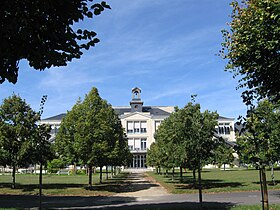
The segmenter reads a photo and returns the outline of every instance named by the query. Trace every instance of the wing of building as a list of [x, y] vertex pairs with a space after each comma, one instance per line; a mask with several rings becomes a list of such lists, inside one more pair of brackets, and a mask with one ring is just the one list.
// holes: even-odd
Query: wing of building
[[[168, 117], [174, 111], [175, 107], [173, 106], [144, 106], [144, 103], [141, 99], [141, 89], [136, 87], [132, 89], [132, 97], [130, 102], [130, 106], [125, 106], [121, 107], [119, 106], [113, 107], [115, 111], [118, 115], [121, 121], [123, 127], [127, 135], [128, 141], [128, 145], [130, 150], [133, 155], [133, 160], [128, 167], [133, 168], [146, 168], [146, 156], [147, 150], [150, 146], [155, 140], [154, 135], [158, 127], [164, 119]], [[230, 142], [235, 142], [234, 122], [234, 118], [228, 118], [220, 116], [218, 120], [218, 126], [217, 130], [218, 134]], [[67, 114], [60, 114], [55, 116], [48, 118], [42, 120], [41, 123], [50, 124], [52, 127], [51, 136], [51, 142], [55, 141], [55, 137], [60, 125], [62, 118]]]

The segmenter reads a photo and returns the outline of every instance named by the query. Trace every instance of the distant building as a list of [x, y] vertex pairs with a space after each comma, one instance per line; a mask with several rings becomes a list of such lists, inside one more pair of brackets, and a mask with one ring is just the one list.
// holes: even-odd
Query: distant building
[[[141, 89], [136, 87], [132, 89], [132, 98], [130, 102], [130, 106], [119, 106], [113, 107], [115, 111], [118, 115], [121, 121], [123, 127], [127, 135], [128, 141], [128, 145], [130, 150], [133, 155], [133, 160], [128, 167], [133, 168], [146, 168], [146, 156], [147, 150], [150, 146], [155, 140], [154, 135], [158, 127], [164, 119], [165, 119], [173, 112], [175, 107], [171, 106], [143, 106], [144, 103], [141, 99]], [[235, 142], [234, 123], [234, 118], [226, 118], [220, 116], [218, 120], [218, 125], [217, 130], [218, 134], [229, 142]], [[50, 124], [52, 128], [51, 133], [51, 142], [55, 141], [55, 137], [58, 130], [63, 117], [66, 115], [64, 114], [61, 114], [48, 118], [42, 120], [42, 123]]]

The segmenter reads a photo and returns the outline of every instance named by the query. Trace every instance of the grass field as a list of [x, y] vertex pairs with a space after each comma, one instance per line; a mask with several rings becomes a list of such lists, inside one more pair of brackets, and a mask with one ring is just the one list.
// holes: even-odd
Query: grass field
[[[87, 186], [88, 180], [88, 176], [84, 175], [47, 175], [43, 175], [43, 194], [48, 195], [81, 195], [79, 196], [88, 195], [109, 195], [117, 193], [125, 187], [124, 181], [127, 175], [126, 173], [122, 173], [112, 179], [106, 180], [105, 174], [103, 174], [103, 184], [99, 184], [99, 173], [95, 173], [97, 174], [93, 174], [93, 187], [89, 190]], [[11, 175], [0, 175], [0, 194], [18, 194], [33, 195], [39, 193], [39, 175], [31, 175], [18, 174], [16, 177], [16, 189], [11, 189], [11, 182], [12, 178]]]
[[[258, 170], [227, 170], [225, 171], [217, 169], [213, 169], [209, 170], [202, 170], [202, 178], [203, 192], [209, 192], [207, 193], [216, 192], [222, 192], [245, 191], [251, 191], [260, 189], [259, 180], [259, 175]], [[184, 173], [182, 182], [180, 182], [179, 177], [179, 173], [177, 173], [173, 182], [171, 178], [171, 174], [168, 176], [156, 174], [152, 172], [147, 173], [155, 179], [171, 193], [179, 194], [182, 193], [198, 193], [197, 187], [193, 183], [193, 179], [192, 172], [188, 171], [187, 173]], [[276, 183], [276, 185], [272, 185], [270, 171], [267, 171], [268, 189], [280, 189], [280, 171], [276, 170], [274, 174]]]

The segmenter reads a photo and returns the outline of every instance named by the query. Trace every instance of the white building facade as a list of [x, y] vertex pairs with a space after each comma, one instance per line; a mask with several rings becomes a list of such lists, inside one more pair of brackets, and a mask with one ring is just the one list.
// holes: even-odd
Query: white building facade
[[[132, 98], [130, 102], [130, 106], [122, 106], [113, 107], [115, 111], [118, 115], [120, 119], [127, 136], [129, 149], [133, 155], [133, 161], [129, 164], [128, 168], [146, 168], [146, 158], [147, 150], [150, 146], [155, 140], [154, 135], [161, 122], [169, 116], [174, 111], [175, 107], [171, 106], [143, 106], [143, 102], [141, 99], [141, 89], [136, 87], [132, 89]], [[220, 116], [218, 120], [218, 125], [217, 130], [218, 134], [229, 142], [235, 142], [234, 122], [234, 118], [228, 118]], [[41, 123], [50, 124], [52, 128], [51, 135], [51, 142], [55, 141], [55, 137], [58, 130], [63, 117], [66, 115], [64, 114], [60, 114], [43, 120], [42, 119]]]

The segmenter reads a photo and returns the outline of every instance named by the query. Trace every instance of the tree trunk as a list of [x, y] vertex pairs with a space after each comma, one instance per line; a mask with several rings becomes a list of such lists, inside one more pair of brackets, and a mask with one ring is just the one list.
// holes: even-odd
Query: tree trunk
[[102, 166], [100, 166], [100, 179], [99, 183], [102, 184]]
[[262, 166], [261, 164], [260, 169], [260, 179], [261, 181], [260, 185], [261, 183], [262, 203], [263, 210], [267, 210], [269, 209], [268, 200], [267, 181], [266, 183], [266, 181], [265, 166]]
[[74, 163], [74, 172], [73, 173], [75, 177], [77, 173], [77, 165], [75, 161]]
[[110, 179], [108, 177], [108, 166], [106, 164], [106, 180]]
[[199, 165], [198, 172], [198, 181], [199, 187], [198, 185], [199, 189], [199, 202], [202, 203], [202, 191], [201, 176], [201, 169]]
[[226, 168], [226, 164], [224, 164], [224, 172]]
[[184, 181], [183, 180], [183, 171], [181, 166], [180, 168], [180, 182]]
[[113, 177], [113, 166], [111, 166], [111, 180]]
[[40, 163], [40, 167], [39, 180], [39, 209], [41, 209], [42, 199], [42, 172], [43, 168], [42, 170], [43, 166], [43, 165], [44, 164]]
[[193, 183], [195, 187], [196, 185], [196, 176], [195, 169], [193, 169]]
[[15, 180], [16, 176], [15, 178], [16, 174], [15, 176], [16, 171], [16, 167], [14, 163], [13, 165], [12, 176], [12, 189], [15, 189], [16, 188], [15, 184]]
[[276, 185], [275, 181], [274, 172], [274, 164], [272, 164], [271, 171], [271, 178], [274, 186], [275, 185]]
[[90, 190], [92, 187], [92, 165], [90, 165], [89, 164], [88, 169], [89, 183], [89, 185], [88, 183]]
[[174, 166], [172, 169], [172, 181], [174, 181]]

